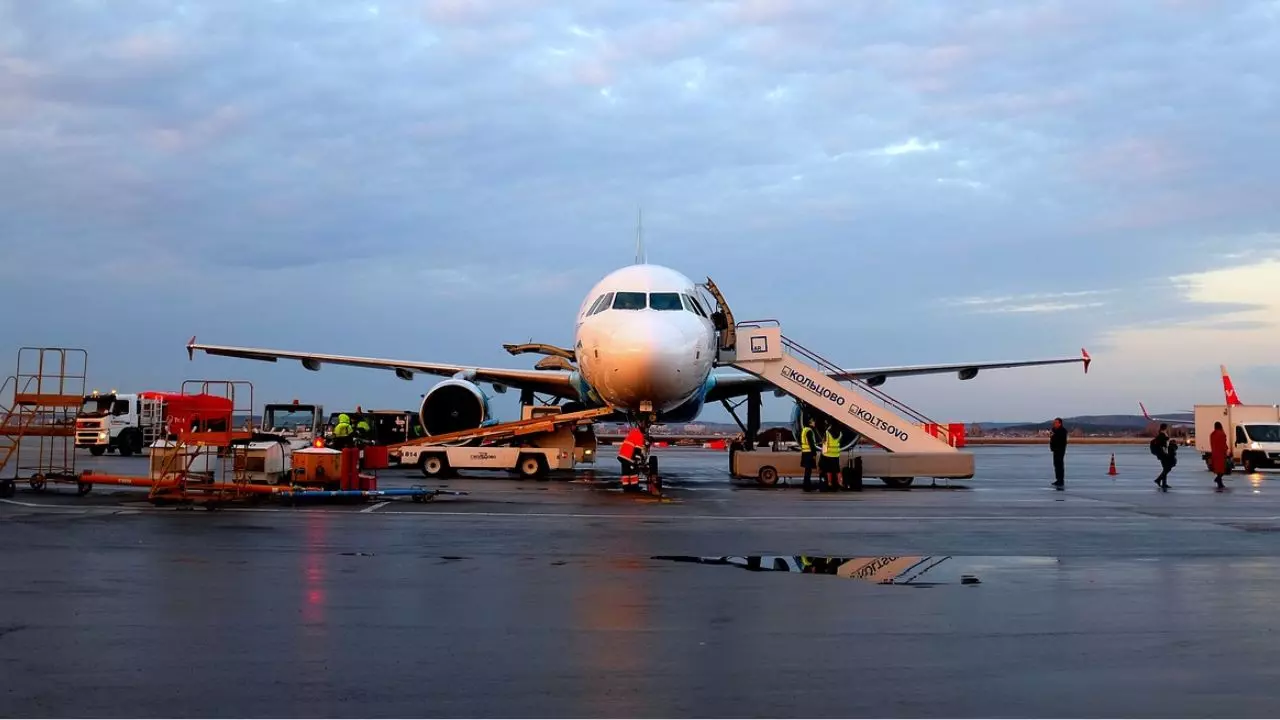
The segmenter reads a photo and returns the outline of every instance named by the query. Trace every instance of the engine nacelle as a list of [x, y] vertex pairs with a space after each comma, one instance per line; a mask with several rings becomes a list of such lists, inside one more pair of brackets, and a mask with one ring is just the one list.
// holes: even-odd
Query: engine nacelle
[[[817, 421], [815, 432], [815, 440], [820, 452], [824, 437], [823, 423], [826, 419], [825, 415], [797, 401], [793, 407], [791, 422], [793, 432], [797, 442], [799, 442], [802, 429], [807, 423], [810, 417], [814, 417]], [[841, 423], [839, 427], [842, 434], [842, 451], [847, 451], [851, 449], [861, 436], [857, 433], [851, 431]]]
[[490, 421], [490, 410], [487, 396], [475, 383], [460, 379], [449, 379], [436, 384], [424, 396], [420, 407], [419, 416], [422, 427], [428, 437], [478, 428]]

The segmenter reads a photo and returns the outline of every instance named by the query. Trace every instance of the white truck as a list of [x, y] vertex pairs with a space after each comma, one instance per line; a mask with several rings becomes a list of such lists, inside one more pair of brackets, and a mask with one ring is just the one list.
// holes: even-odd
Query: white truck
[[75, 447], [87, 449], [96, 457], [110, 451], [118, 451], [121, 456], [127, 457], [142, 451], [164, 436], [164, 404], [163, 393], [118, 393], [114, 390], [103, 395], [96, 391], [85, 397], [75, 419]]
[[[474, 446], [454, 446], [423, 444], [408, 445], [394, 450], [402, 467], [417, 466], [426, 477], [435, 478], [449, 476], [460, 470], [485, 470], [514, 472], [526, 478], [544, 477], [550, 471], [573, 469], [582, 459], [590, 457], [589, 462], [594, 462], [595, 439], [592, 433], [587, 445], [572, 424], [564, 424], [551, 431], [525, 435], [501, 444]], [[562, 413], [558, 406], [527, 406], [522, 407], [522, 421]]]
[[1208, 466], [1210, 458], [1210, 438], [1215, 422], [1221, 422], [1226, 433], [1229, 451], [1228, 466], [1239, 466], [1249, 473], [1257, 469], [1280, 467], [1280, 405], [1194, 405], [1196, 450], [1201, 452]]

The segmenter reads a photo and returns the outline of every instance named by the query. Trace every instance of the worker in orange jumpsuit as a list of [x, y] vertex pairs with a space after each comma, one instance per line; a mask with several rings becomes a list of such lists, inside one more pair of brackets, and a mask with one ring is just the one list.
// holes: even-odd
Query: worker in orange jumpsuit
[[639, 489], [638, 463], [643, 460], [644, 446], [644, 437], [638, 428], [632, 428], [626, 436], [619, 448], [617, 457], [622, 467], [621, 483], [624, 491], [631, 491]]

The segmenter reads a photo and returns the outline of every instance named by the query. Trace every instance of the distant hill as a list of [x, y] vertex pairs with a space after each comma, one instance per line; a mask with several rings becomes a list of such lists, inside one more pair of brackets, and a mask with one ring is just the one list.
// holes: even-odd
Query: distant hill
[[[1140, 415], [1088, 415], [1062, 418], [1067, 429], [1079, 429], [1087, 433], [1106, 432], [1141, 432], [1150, 425], [1151, 421]], [[1033, 432], [1047, 430], [1052, 427], [1052, 418], [1037, 422], [987, 422], [971, 423], [984, 429], [1017, 432]], [[1193, 413], [1171, 413], [1161, 418], [1191, 423], [1194, 419]]]

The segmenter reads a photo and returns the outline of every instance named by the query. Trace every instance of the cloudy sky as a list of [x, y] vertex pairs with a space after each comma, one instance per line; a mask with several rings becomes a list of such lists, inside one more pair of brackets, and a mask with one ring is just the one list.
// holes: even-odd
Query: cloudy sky
[[1227, 364], [1245, 402], [1280, 402], [1280, 88], [1280, 2], [1189, 0], [970, 2], [793, 1], [594, 3], [544, 0], [329, 1], [0, 0], [0, 351], [8, 358], [24, 343], [87, 347], [93, 386], [172, 389], [188, 377], [252, 379], [259, 401], [314, 397], [330, 407], [413, 407], [428, 385], [373, 371], [186, 357], [185, 340], [526, 368], [536, 358], [507, 356], [500, 343], [533, 340], [570, 345], [573, 313], [599, 276], [632, 260], [636, 209], [643, 206], [649, 259], [719, 283], [739, 317], [778, 317], [788, 334], [846, 366], [1076, 355], [1083, 345], [1096, 358], [1088, 377], [1077, 366], [992, 372], [966, 383], [950, 377], [891, 381], [884, 389], [940, 420], [1018, 419], [1087, 413], [1178, 410], [1222, 399], [1217, 365]]

